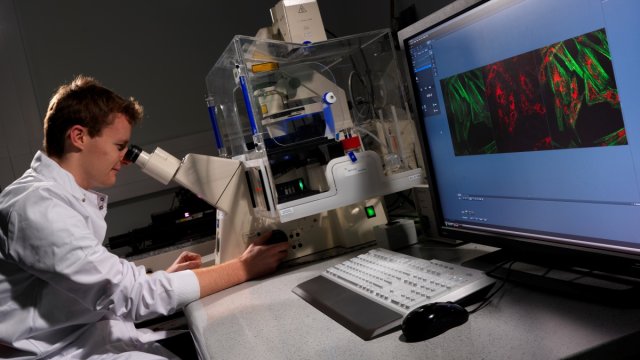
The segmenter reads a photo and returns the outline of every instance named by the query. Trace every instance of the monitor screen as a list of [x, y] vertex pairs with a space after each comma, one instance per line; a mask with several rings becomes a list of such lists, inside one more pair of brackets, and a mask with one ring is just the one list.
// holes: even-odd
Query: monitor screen
[[640, 259], [640, 73], [640, 20], [640, 2], [635, 0], [513, 0], [467, 1], [459, 0], [400, 32], [399, 36], [406, 59], [416, 107], [421, 122], [423, 142], [440, 236], [491, 242], [501, 247], [518, 246], [523, 242], [605, 253]]

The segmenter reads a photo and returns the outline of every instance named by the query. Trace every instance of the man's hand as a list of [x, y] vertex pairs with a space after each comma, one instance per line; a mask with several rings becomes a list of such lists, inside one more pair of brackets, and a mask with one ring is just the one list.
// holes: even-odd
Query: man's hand
[[257, 239], [246, 249], [239, 259], [242, 264], [249, 279], [266, 275], [276, 270], [277, 266], [286, 258], [289, 246], [288, 242], [282, 242], [271, 245], [265, 245], [265, 244], [272, 234], [268, 232]]
[[201, 256], [195, 252], [183, 251], [179, 256], [174, 262], [166, 271], [169, 272], [175, 272], [190, 269], [195, 269], [200, 268], [202, 263]]
[[270, 245], [264, 244], [271, 236], [271, 231], [260, 237], [244, 251], [242, 255], [238, 257], [221, 264], [194, 270], [200, 285], [200, 296], [204, 297], [230, 287], [241, 283], [250, 279], [260, 277], [275, 271], [278, 265], [286, 258], [289, 245], [287, 241]]

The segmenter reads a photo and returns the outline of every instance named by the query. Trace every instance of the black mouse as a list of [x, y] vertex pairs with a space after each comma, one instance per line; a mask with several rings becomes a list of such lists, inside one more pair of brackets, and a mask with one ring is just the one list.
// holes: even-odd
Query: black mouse
[[409, 312], [405, 317], [402, 324], [402, 332], [407, 342], [415, 342], [429, 339], [439, 335], [451, 329], [467, 322], [469, 315], [468, 311], [463, 307], [451, 302], [437, 302], [421, 306]]
[[287, 234], [283, 231], [278, 229], [273, 229], [271, 235], [265, 242], [265, 244], [270, 245], [282, 242], [287, 242], [288, 238]]

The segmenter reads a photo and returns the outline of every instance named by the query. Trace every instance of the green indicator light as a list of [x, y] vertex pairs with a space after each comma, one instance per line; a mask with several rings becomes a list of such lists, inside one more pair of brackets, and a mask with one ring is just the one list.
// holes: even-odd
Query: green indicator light
[[304, 190], [304, 184], [302, 180], [301, 181], [300, 179], [298, 183], [300, 190]]
[[375, 210], [373, 206], [366, 206], [365, 209], [367, 218], [372, 218], [376, 216], [376, 214]]

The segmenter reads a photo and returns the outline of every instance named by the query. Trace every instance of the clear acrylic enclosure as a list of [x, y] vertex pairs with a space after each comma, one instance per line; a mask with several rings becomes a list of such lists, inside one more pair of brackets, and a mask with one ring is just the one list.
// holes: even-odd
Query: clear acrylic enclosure
[[219, 156], [249, 161], [256, 159], [267, 159], [269, 177], [272, 183], [274, 204], [282, 204], [327, 191], [329, 187], [324, 172], [326, 164], [338, 157], [351, 156], [355, 160], [359, 152], [370, 150], [379, 154], [385, 176], [417, 168], [421, 165], [414, 123], [409, 114], [391, 34], [387, 29], [310, 44], [295, 44], [243, 36], [235, 36], [205, 78], [208, 94], [207, 101], [216, 139]]

